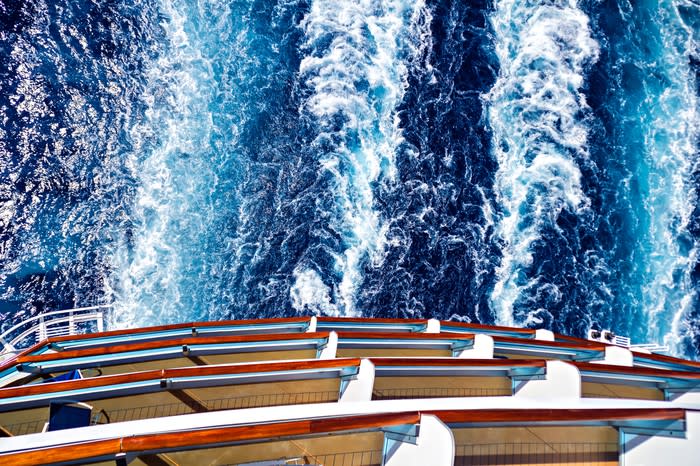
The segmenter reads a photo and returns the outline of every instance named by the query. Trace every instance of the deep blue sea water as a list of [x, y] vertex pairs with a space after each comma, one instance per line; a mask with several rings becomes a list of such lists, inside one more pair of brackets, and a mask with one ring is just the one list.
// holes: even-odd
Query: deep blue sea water
[[700, 138], [700, 4], [695, 0], [470, 0], [250, 0], [0, 0], [0, 311], [4, 325], [36, 312], [113, 302], [112, 328], [187, 321], [311, 314], [390, 317], [423, 317], [547, 328], [581, 337], [591, 325], [611, 329], [638, 342], [669, 343], [676, 355], [700, 356]]

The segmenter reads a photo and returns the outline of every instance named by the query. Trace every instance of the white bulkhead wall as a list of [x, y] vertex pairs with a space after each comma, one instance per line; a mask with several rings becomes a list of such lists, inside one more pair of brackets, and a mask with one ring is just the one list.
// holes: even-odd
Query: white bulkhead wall
[[621, 445], [620, 466], [659, 466], [663, 465], [684, 466], [700, 466], [700, 412], [694, 411], [686, 411], [686, 433], [685, 438], [659, 436], [646, 436], [621, 432]]
[[407, 442], [395, 444], [396, 448], [392, 450], [384, 460], [384, 466], [452, 466], [454, 462], [455, 447], [453, 433], [437, 416], [422, 414], [418, 434], [415, 444]]
[[542, 380], [514, 380], [514, 397], [535, 400], [570, 399], [577, 399], [581, 398], [581, 380], [580, 373], [577, 367], [562, 361], [554, 360], [546, 361], [546, 377]]

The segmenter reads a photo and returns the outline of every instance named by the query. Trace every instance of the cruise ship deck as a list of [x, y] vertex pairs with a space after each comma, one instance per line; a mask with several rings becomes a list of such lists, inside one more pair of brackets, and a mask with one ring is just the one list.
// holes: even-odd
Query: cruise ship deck
[[7, 358], [0, 367], [0, 464], [221, 465], [273, 466], [286, 465], [365, 466], [460, 465], [700, 465], [700, 363], [594, 341], [573, 338], [545, 331], [428, 320], [305, 317], [281, 319], [192, 323], [75, 335], [49, 336]]

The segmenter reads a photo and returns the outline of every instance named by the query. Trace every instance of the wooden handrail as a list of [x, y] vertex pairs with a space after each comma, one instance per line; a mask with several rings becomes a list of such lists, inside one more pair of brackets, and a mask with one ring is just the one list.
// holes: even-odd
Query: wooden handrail
[[188, 431], [140, 435], [39, 449], [21, 453], [0, 454], [0, 462], [17, 466], [52, 464], [71, 461], [82, 461], [125, 453], [137, 454], [143, 451], [165, 451], [180, 448], [192, 448], [248, 442], [272, 438], [280, 439], [317, 434], [328, 434], [419, 423], [420, 417], [419, 412], [380, 414], [349, 416], [237, 426], [212, 428]]
[[653, 353], [645, 353], [632, 350], [633, 355], [636, 359], [638, 357], [648, 359], [654, 361], [665, 362], [673, 364], [677, 364], [700, 369], [700, 361], [694, 361], [686, 360], [670, 356]]
[[411, 340], [470, 340], [474, 339], [474, 334], [450, 333], [443, 333], [439, 334], [435, 333], [417, 333], [395, 332], [363, 332], [341, 331], [337, 333], [339, 341], [343, 339], [355, 339], [378, 340], [390, 339]]
[[433, 414], [447, 424], [474, 423], [500, 423], [551, 422], [616, 421], [649, 420], [685, 420], [685, 410], [678, 408], [663, 408], [655, 409], [641, 408], [639, 409], [496, 409], [474, 410], [446, 410], [424, 411], [423, 414]]
[[427, 325], [427, 319], [411, 319], [389, 318], [373, 318], [351, 317], [327, 317], [318, 317], [316, 321], [320, 322], [339, 323], [345, 322], [358, 323], [365, 323], [394, 324], [398, 323], [415, 324], [423, 324]]
[[164, 340], [129, 343], [104, 347], [97, 347], [63, 351], [61, 352], [37, 355], [22, 356], [17, 359], [19, 363], [41, 362], [81, 357], [105, 355], [124, 352], [137, 351], [187, 345], [216, 344], [271, 341], [307, 340], [328, 338], [329, 332], [315, 332], [311, 333], [273, 334], [238, 335], [191, 337], [182, 337]]
[[311, 321], [309, 317], [295, 317], [291, 318], [276, 318], [220, 321], [202, 322], [193, 322], [144, 327], [132, 329], [125, 329], [108, 331], [83, 335], [53, 337], [48, 339], [49, 342], [55, 342], [70, 341], [103, 337], [116, 336], [146, 333], [197, 327], [226, 326], [240, 326], [256, 324], [292, 323], [305, 322]]
[[18, 360], [19, 358], [30, 354], [40, 349], [47, 344], [46, 340], [39, 342], [2, 362], [0, 365], [0, 371], [3, 371], [18, 364]]
[[409, 366], [428, 366], [463, 367], [546, 367], [546, 360], [542, 359], [524, 359], [520, 360], [512, 359], [464, 359], [451, 357], [437, 358], [413, 358], [369, 357], [370, 361], [376, 366], [390, 366], [394, 367]]
[[496, 343], [500, 342], [517, 344], [526, 346], [559, 348], [600, 351], [605, 351], [606, 344], [599, 342], [591, 342], [583, 343], [565, 342], [542, 340], [523, 339], [515, 337], [493, 336], [494, 342]]
[[513, 333], [518, 333], [530, 335], [534, 336], [536, 332], [534, 329], [512, 327], [491, 325], [473, 323], [469, 323], [452, 321], [445, 321], [440, 321], [441, 327], [446, 325], [458, 327], [463, 327], [468, 329], [501, 331]]
[[137, 455], [141, 452], [154, 452], [171, 451], [183, 448], [199, 448], [272, 439], [279, 440], [316, 434], [328, 434], [387, 427], [396, 425], [417, 424], [422, 414], [432, 414], [448, 425], [538, 422], [572, 423], [597, 421], [606, 422], [618, 422], [644, 420], [655, 421], [679, 421], [685, 419], [685, 409], [540, 409], [536, 410], [514, 409], [492, 409], [488, 410], [439, 410], [418, 412], [386, 413], [266, 423], [153, 434], [146, 434], [38, 449], [27, 452], [0, 454], [0, 462], [20, 466], [37, 465], [104, 458], [122, 453]]
[[680, 371], [642, 367], [633, 367], [614, 365], [596, 364], [584, 362], [575, 362], [570, 362], [581, 370], [592, 372], [646, 376], [657, 376], [667, 378], [691, 379], [700, 381], [700, 372]]
[[106, 386], [151, 380], [156, 380], [181, 377], [190, 377], [269, 372], [352, 367], [358, 367], [360, 363], [360, 358], [340, 358], [323, 360], [317, 359], [294, 361], [285, 361], [190, 367], [155, 370], [73, 380], [6, 388], [0, 389], [0, 399], [6, 399], [16, 397]]

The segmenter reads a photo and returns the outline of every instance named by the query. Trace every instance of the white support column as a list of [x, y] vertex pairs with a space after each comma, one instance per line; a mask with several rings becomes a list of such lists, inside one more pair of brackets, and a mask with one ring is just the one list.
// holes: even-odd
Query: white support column
[[423, 414], [419, 425], [418, 436], [415, 440], [415, 444], [408, 441], [403, 442], [395, 440], [388, 440], [385, 435], [385, 451], [384, 466], [452, 466], [454, 462], [454, 438], [450, 429], [435, 416]]
[[631, 351], [625, 348], [614, 346], [606, 346], [604, 359], [601, 360], [591, 361], [591, 363], [600, 364], [604, 364], [631, 367], [633, 366], [633, 355]]
[[312, 316], [310, 319], [309, 325], [306, 331], [307, 332], [311, 333], [312, 332], [316, 332], [317, 324], [317, 318], [316, 316]]
[[99, 332], [103, 332], [104, 330], [104, 320], [103, 315], [101, 311], [97, 311], [99, 312], [97, 318], [97, 331]]
[[554, 360], [546, 361], [546, 375], [544, 380], [513, 379], [514, 397], [548, 401], [554, 399], [579, 399], [581, 396], [581, 378], [577, 367], [562, 361]]
[[535, 340], [551, 341], [555, 341], [554, 333], [552, 331], [545, 329], [537, 329], [535, 333]]
[[474, 338], [474, 345], [470, 348], [464, 350], [456, 357], [467, 359], [493, 359], [494, 351], [494, 341], [492, 337], [488, 335], [476, 334]]
[[39, 319], [38, 338], [38, 340], [41, 341], [45, 340], [47, 338], [46, 325], [43, 316]]
[[620, 466], [657, 466], [662, 465], [685, 466], [697, 466], [700, 462], [700, 412], [692, 411], [686, 411], [686, 427], [685, 438], [656, 435], [651, 436], [628, 433], [622, 429], [620, 434], [621, 438]]
[[427, 326], [425, 330], [425, 333], [429, 333], [438, 334], [440, 333], [441, 329], [440, 321], [436, 319], [429, 319], [427, 322]]
[[339, 402], [371, 401], [375, 377], [375, 367], [369, 359], [363, 359], [360, 364], [359, 371], [357, 375], [350, 379], [345, 380], [341, 379], [340, 395]]
[[332, 359], [336, 358], [338, 342], [338, 336], [335, 331], [331, 331], [329, 334], [328, 340], [325, 347], [321, 351], [317, 359]]

